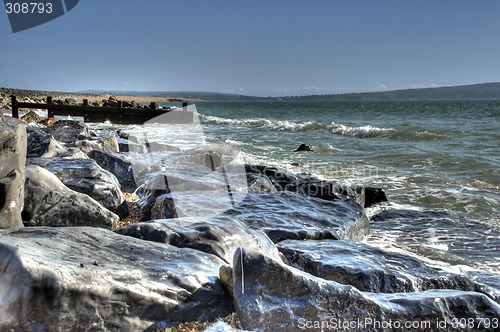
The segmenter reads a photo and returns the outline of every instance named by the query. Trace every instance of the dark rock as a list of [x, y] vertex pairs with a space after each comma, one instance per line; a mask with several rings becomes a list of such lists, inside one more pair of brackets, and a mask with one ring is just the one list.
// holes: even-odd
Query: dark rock
[[328, 201], [312, 197], [307, 198], [294, 192], [286, 191], [272, 193], [248, 194], [244, 201], [226, 213], [241, 220], [253, 228], [262, 229], [271, 239], [275, 243], [288, 239], [300, 240], [307, 239], [348, 239], [359, 240], [369, 234], [369, 222], [362, 208], [352, 199]]
[[364, 207], [367, 208], [380, 203], [387, 202], [389, 201], [384, 190], [380, 188], [361, 186], [355, 186], [355, 190], [358, 195], [358, 202], [363, 202], [363, 204], [359, 203]]
[[304, 144], [302, 144], [295, 150], [294, 151], [294, 152], [307, 151], [313, 151], [311, 146], [303, 143]]
[[24, 200], [24, 187], [25, 173], [26, 151], [26, 128], [25, 124], [16, 119], [0, 116], [0, 228], [22, 227], [22, 223], [21, 212], [23, 208]]
[[[364, 293], [354, 288], [313, 276], [258, 253], [247, 250], [237, 249], [233, 262], [233, 289], [236, 311], [241, 320], [242, 328], [251, 330], [281, 332], [304, 330], [311, 331], [339, 330], [345, 327], [350, 331], [397, 330], [407, 322], [424, 327], [415, 330], [437, 331], [450, 330], [440, 324], [450, 327], [452, 322], [472, 318], [475, 328], [455, 326], [457, 331], [468, 331], [473, 330], [496, 331], [493, 327], [480, 326], [480, 321], [497, 319], [500, 314], [500, 306], [482, 293], [447, 290], [435, 290], [422, 292], [386, 294]], [[388, 328], [389, 321], [392, 327]]]
[[114, 175], [103, 169], [92, 159], [61, 159], [35, 158], [28, 160], [28, 165], [38, 165], [48, 170], [59, 178], [61, 182], [70, 189], [89, 196], [101, 204], [106, 208], [115, 213], [122, 219], [128, 216], [128, 207], [118, 181]]
[[43, 227], [6, 230], [0, 232], [0, 305], [0, 331], [142, 331], [153, 323], [166, 320], [181, 322], [186, 321], [207, 321], [226, 316], [233, 311], [232, 301], [224, 290], [218, 278], [218, 270], [223, 261], [214, 256], [199, 251], [125, 237], [106, 230], [86, 227], [54, 228]]
[[444, 212], [405, 210], [386, 210], [372, 217], [371, 227], [370, 242], [387, 244], [386, 238], [391, 238], [393, 246], [435, 260], [447, 262], [454, 265], [466, 265], [478, 270], [488, 270], [492, 267], [499, 268], [500, 264], [498, 260], [500, 244], [500, 232], [470, 221], [463, 217], [455, 216]]
[[229, 264], [232, 264], [233, 254], [238, 247], [242, 247], [259, 251], [268, 256], [276, 259], [280, 259], [279, 253], [271, 240], [260, 231], [252, 229], [237, 219], [224, 216], [218, 216], [209, 219], [205, 218], [180, 218], [172, 220], [155, 220], [151, 222], [129, 225], [116, 231], [119, 234], [131, 236], [144, 240], [166, 243], [181, 248], [191, 248], [215, 255], [222, 259]]
[[[441, 262], [430, 260], [403, 252], [392, 252], [365, 244], [348, 241], [336, 241], [332, 240], [316, 241], [295, 241], [291, 240], [279, 243], [278, 248], [287, 258], [293, 266], [313, 275], [325, 279], [335, 281], [341, 284], [353, 286], [361, 291], [379, 293], [402, 293], [415, 292], [436, 289], [451, 289], [463, 291], [475, 291], [482, 292], [486, 287], [477, 283], [464, 274], [460, 269]], [[485, 293], [500, 304], [500, 297], [496, 299], [493, 290]]]
[[84, 124], [76, 121], [70, 120], [59, 120], [54, 124], [50, 127], [45, 130], [45, 131], [53, 136], [57, 141], [65, 143], [74, 143], [75, 141], [82, 140], [90, 139], [95, 136], [88, 127]]
[[56, 157], [62, 157], [66, 156], [71, 153], [63, 146], [51, 135], [46, 133], [40, 129], [36, 128], [29, 128], [28, 132], [27, 145], [27, 157], [30, 158], [41, 157], [45, 158]]
[[305, 196], [319, 198], [327, 200], [332, 200], [341, 199], [347, 197], [356, 197], [356, 193], [352, 189], [330, 181], [322, 180], [308, 174], [293, 174], [277, 168], [257, 165], [245, 165], [246, 173], [253, 174], [264, 175], [270, 180], [278, 191], [290, 191], [298, 193]]
[[47, 170], [38, 166], [27, 166], [26, 171], [24, 206], [22, 214], [23, 219], [26, 225], [31, 226], [88, 226], [101, 227], [115, 230], [119, 217], [104, 207], [96, 201], [87, 195], [72, 190], [68, 188], [53, 174]]

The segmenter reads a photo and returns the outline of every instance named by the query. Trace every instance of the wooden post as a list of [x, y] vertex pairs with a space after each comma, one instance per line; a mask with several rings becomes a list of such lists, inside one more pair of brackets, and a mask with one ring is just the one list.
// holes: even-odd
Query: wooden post
[[51, 106], [52, 104], [52, 98], [51, 96], [47, 96], [46, 100], [47, 106], [48, 116], [49, 120], [50, 118], [54, 118], [54, 113]]
[[83, 99], [83, 106], [87, 107], [89, 105], [88, 100], [89, 99]]
[[12, 117], [15, 118], [19, 118], [19, 109], [16, 97], [17, 96], [11, 95], [11, 99]]

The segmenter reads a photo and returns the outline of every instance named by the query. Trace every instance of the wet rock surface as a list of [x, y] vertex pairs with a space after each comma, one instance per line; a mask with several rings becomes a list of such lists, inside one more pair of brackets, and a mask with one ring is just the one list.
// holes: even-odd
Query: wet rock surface
[[23, 208], [24, 200], [24, 186], [25, 172], [26, 150], [26, 128], [24, 124], [18, 120], [5, 117], [0, 115], [0, 228], [18, 227], [22, 227], [22, 223], [21, 212]]
[[385, 250], [362, 243], [350, 241], [345, 241], [323, 240], [325, 241], [284, 241], [278, 244], [279, 250], [285, 255], [292, 265], [312, 275], [337, 282], [341, 284], [355, 286], [359, 291], [381, 293], [403, 293], [416, 292], [434, 289], [450, 289], [464, 291], [475, 291], [484, 293], [500, 304], [500, 299], [492, 289], [473, 280], [457, 267], [437, 261], [433, 261], [402, 251], [397, 252]]
[[[377, 330], [374, 323], [382, 324], [391, 321], [393, 325], [408, 322], [415, 324], [427, 324], [425, 331], [443, 331], [439, 324], [452, 324], [454, 320], [473, 318], [476, 330], [495, 331], [493, 327], [479, 327], [479, 318], [492, 320], [500, 316], [500, 306], [482, 293], [447, 290], [436, 290], [414, 293], [379, 294], [362, 292], [353, 287], [315, 277], [271, 259], [259, 253], [245, 250], [238, 250], [235, 254], [233, 264], [233, 275], [235, 306], [243, 328], [260, 331], [292, 331], [303, 329], [310, 331], [323, 331], [327, 329], [335, 329], [335, 324], [354, 324], [348, 326], [350, 331]], [[457, 326], [456, 331], [469, 331], [469, 327], [461, 328]], [[379, 330], [395, 330], [394, 328], [378, 329]]]
[[256, 229], [261, 229], [276, 243], [288, 239], [300, 240], [307, 239], [349, 239], [358, 240], [369, 234], [369, 223], [362, 208], [353, 200], [348, 198], [329, 201], [312, 197], [308, 197], [289, 191], [269, 193], [249, 193], [243, 202], [226, 212], [226, 214], [239, 219]]
[[144, 240], [165, 243], [182, 248], [190, 248], [199, 250], [206, 253], [216, 255], [227, 263], [231, 265], [235, 250], [239, 247], [247, 248], [259, 251], [264, 253], [268, 256], [276, 259], [280, 259], [276, 248], [269, 238], [259, 231], [252, 229], [242, 222], [236, 219], [225, 216], [219, 216], [208, 219], [204, 218], [180, 218], [168, 220], [156, 220], [146, 223], [141, 223], [127, 226], [115, 232]]
[[171, 321], [210, 320], [225, 316], [232, 311], [232, 302], [223, 289], [217, 277], [221, 260], [214, 256], [199, 251], [125, 237], [102, 229], [82, 227], [76, 228], [44, 228], [7, 229], [0, 232], [0, 289], [2, 317], [0, 321], [0, 330], [5, 331], [35, 330], [48, 331], [60, 330], [69, 331], [142, 331], [153, 323], [167, 319]]
[[66, 187], [54, 174], [43, 168], [34, 165], [26, 167], [26, 175], [24, 205], [24, 209], [22, 215], [24, 223], [29, 226], [88, 226], [101, 227], [111, 229], [115, 229], [119, 217], [104, 207], [96, 201], [87, 195], [72, 190]]
[[118, 181], [114, 175], [103, 169], [92, 159], [66, 159], [44, 158], [33, 158], [28, 160], [28, 165], [37, 165], [46, 169], [55, 175], [70, 189], [89, 196], [101, 204], [106, 208], [120, 216], [120, 218], [125, 218], [128, 214], [128, 207]]

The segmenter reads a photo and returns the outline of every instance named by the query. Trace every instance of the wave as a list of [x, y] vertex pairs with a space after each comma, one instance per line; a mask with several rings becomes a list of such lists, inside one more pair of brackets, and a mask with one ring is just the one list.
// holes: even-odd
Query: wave
[[306, 121], [302, 122], [298, 121], [278, 120], [271, 120], [262, 118], [240, 119], [233, 119], [204, 115], [200, 114], [200, 118], [203, 123], [222, 125], [229, 125], [235, 127], [254, 127], [265, 128], [270, 130], [292, 132], [330, 132], [337, 135], [359, 138], [373, 138], [390, 136], [395, 130], [391, 128], [379, 128], [370, 125], [355, 127], [334, 123], [327, 123], [316, 121]]

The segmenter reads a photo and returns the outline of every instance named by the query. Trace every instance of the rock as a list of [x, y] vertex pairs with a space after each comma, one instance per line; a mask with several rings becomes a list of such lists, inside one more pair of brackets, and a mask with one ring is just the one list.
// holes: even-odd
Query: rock
[[104, 207], [96, 201], [87, 195], [72, 190], [68, 188], [53, 174], [47, 170], [38, 166], [27, 166], [26, 171], [24, 209], [22, 213], [23, 220], [27, 226], [88, 226], [101, 227], [115, 230], [119, 217]]
[[[366, 244], [347, 241], [326, 240], [322, 241], [298, 241], [288, 240], [278, 244], [279, 251], [284, 253], [293, 266], [313, 275], [325, 279], [335, 281], [341, 284], [350, 285], [361, 291], [379, 293], [401, 293], [416, 292], [434, 289], [451, 289], [463, 291], [474, 291], [481, 292], [489, 288], [473, 281], [458, 268], [441, 262], [430, 260], [403, 252], [393, 252], [377, 248]], [[500, 304], [500, 298], [495, 298], [494, 289], [485, 294]]]
[[34, 158], [28, 160], [28, 165], [38, 165], [48, 170], [55, 175], [66, 186], [70, 189], [89, 196], [111, 211], [115, 213], [122, 219], [128, 216], [128, 207], [118, 181], [114, 175], [103, 169], [92, 159], [65, 159], [43, 158]]
[[77, 104], [75, 99], [73, 98], [65, 98], [64, 102], [68, 105], [75, 105]]
[[245, 331], [238, 329], [236, 329], [232, 327], [228, 324], [222, 321], [220, 321], [213, 324], [213, 325], [203, 330], [202, 332], [245, 332]]
[[29, 128], [27, 142], [27, 157], [29, 158], [44, 157], [42, 158], [61, 157], [66, 156], [69, 154], [68, 150], [55, 139], [52, 135], [48, 134], [37, 128]]
[[135, 191], [140, 183], [146, 180], [138, 181], [142, 178], [148, 176], [152, 173], [159, 171], [168, 167], [175, 170], [174, 163], [181, 164], [178, 168], [181, 173], [184, 167], [188, 173], [190, 168], [189, 163], [191, 164], [217, 168], [220, 164], [220, 158], [215, 154], [208, 152], [186, 152], [164, 151], [144, 154], [120, 152], [116, 153], [105, 151], [99, 151], [95, 150], [88, 153], [89, 157], [95, 160], [103, 168], [109, 171], [115, 175], [122, 186], [122, 190], [131, 192]]
[[16, 119], [0, 116], [0, 228], [23, 227], [21, 213], [23, 208], [24, 200], [25, 164], [26, 160], [26, 125]]
[[448, 330], [455, 321], [455, 331], [471, 331], [469, 327], [460, 327], [457, 323], [461, 319], [472, 319], [476, 330], [493, 331], [497, 329], [491, 326], [480, 326], [480, 321], [492, 321], [500, 316], [500, 306], [482, 293], [448, 290], [434, 290], [422, 292], [410, 293], [380, 294], [361, 292], [353, 287], [344, 285], [313, 276], [258, 253], [243, 249], [237, 249], [233, 262], [233, 291], [236, 311], [241, 320], [241, 324], [244, 329], [273, 332], [306, 330], [311, 331], [340, 330], [345, 329], [350, 331], [395, 330], [401, 329], [408, 322], [420, 327], [413, 330], [438, 331]]
[[114, 152], [119, 152], [119, 148], [117, 138], [113, 136], [112, 137], [96, 139], [97, 140], [82, 140], [74, 142], [74, 146], [76, 147], [86, 154], [93, 150], [98, 150]]
[[365, 186], [357, 186], [354, 188], [358, 196], [358, 202], [362, 202], [364, 204], [360, 204], [364, 207], [367, 208], [380, 203], [388, 202], [388, 198], [387, 198], [386, 194], [382, 188], [369, 187]]
[[216, 255], [227, 263], [231, 264], [235, 250], [239, 247], [242, 247], [259, 251], [270, 257], [280, 259], [278, 251], [270, 239], [260, 231], [252, 229], [242, 222], [236, 219], [225, 216], [219, 216], [211, 218], [181, 218], [170, 220], [155, 220], [151, 222], [128, 225], [123, 228], [115, 231], [120, 234], [130, 236], [144, 240], [166, 243], [181, 248], [190, 248], [202, 251], [211, 254]]
[[295, 150], [294, 151], [294, 152], [307, 151], [313, 151], [311, 146], [303, 143], [304, 144], [302, 144]]
[[330, 181], [321, 180], [308, 174], [293, 174], [277, 168], [257, 165], [245, 165], [246, 172], [250, 174], [254, 174], [266, 176], [273, 184], [278, 191], [290, 191], [298, 193], [305, 196], [319, 198], [327, 200], [335, 200], [350, 197], [356, 198], [356, 193], [352, 189]]
[[91, 131], [85, 124], [75, 121], [71, 120], [59, 120], [54, 124], [50, 127], [46, 129], [46, 132], [52, 135], [57, 141], [65, 143], [73, 143], [78, 140], [82, 140], [89, 139], [95, 135]]
[[262, 229], [274, 243], [289, 239], [299, 240], [310, 239], [318, 240], [323, 239], [346, 239], [359, 240], [369, 234], [369, 222], [362, 208], [352, 199], [328, 201], [312, 197], [307, 198], [302, 195], [288, 191], [271, 193], [248, 194], [244, 201], [226, 213], [231, 216], [239, 219], [256, 229]]
[[20, 120], [26, 123], [30, 123], [33, 122], [37, 123], [41, 121], [42, 120], [40, 116], [36, 113], [32, 111], [30, 111], [24, 115], [20, 118]]
[[125, 237], [106, 230], [86, 227], [51, 228], [41, 227], [0, 231], [0, 309], [2, 313], [0, 324], [0, 331], [122, 331], [142, 331], [153, 323], [166, 320], [181, 322], [198, 320], [207, 321], [226, 316], [233, 311], [232, 301], [224, 290], [217, 276], [219, 267], [223, 262], [217, 257], [194, 250]]

